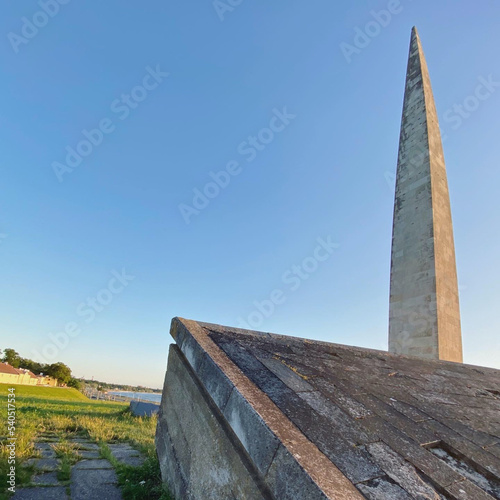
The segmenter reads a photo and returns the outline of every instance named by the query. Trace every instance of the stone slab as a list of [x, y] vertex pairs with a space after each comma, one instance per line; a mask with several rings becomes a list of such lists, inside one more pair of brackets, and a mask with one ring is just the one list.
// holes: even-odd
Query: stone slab
[[31, 459], [25, 462], [28, 465], [34, 465], [36, 470], [48, 471], [52, 471], [56, 470], [59, 466], [60, 462], [58, 459], [52, 458], [40, 458], [38, 459]]
[[320, 500], [327, 500], [328, 498], [317, 486], [311, 478], [305, 472], [284, 447], [280, 446], [266, 476], [267, 481], [271, 485], [273, 493], [276, 499], [297, 499]]
[[85, 459], [80, 461], [72, 467], [74, 470], [93, 469], [111, 469], [113, 468], [111, 464], [108, 460], [102, 459], [91, 459], [87, 460]]
[[18, 489], [15, 494], [11, 498], [11, 500], [63, 500], [68, 499], [66, 491], [66, 487], [62, 486], [56, 486], [54, 487], [24, 488]]
[[139, 456], [142, 454], [128, 443], [115, 443], [113, 444], [109, 444], [108, 446], [111, 452], [117, 459], [122, 457], [135, 456]]
[[73, 468], [71, 475], [71, 498], [74, 500], [92, 500], [96, 499], [117, 500], [122, 498], [121, 492], [116, 485], [117, 481], [117, 477], [114, 470], [104, 469], [77, 469]]
[[112, 444], [108, 445], [113, 456], [120, 462], [127, 465], [135, 467], [142, 465], [144, 463], [145, 459], [140, 452], [132, 447], [127, 443], [120, 443], [118, 444]]
[[35, 450], [40, 453], [43, 458], [55, 458], [56, 454], [53, 447], [52, 448], [52, 444], [57, 444], [55, 443], [37, 442], [34, 446]]
[[78, 450], [78, 455], [85, 459], [99, 459], [100, 457], [100, 452], [98, 451], [92, 451], [82, 450]]
[[37, 474], [32, 477], [31, 482], [38, 485], [58, 485], [57, 472], [49, 472], [41, 474]]
[[78, 449], [92, 451], [99, 450], [99, 446], [95, 443], [85, 439], [71, 439], [70, 442], [76, 445]]
[[229, 424], [248, 453], [261, 474], [265, 475], [269, 467], [279, 445], [279, 441], [266, 426], [264, 421], [257, 415], [252, 410], [249, 402], [245, 400], [239, 392], [234, 390], [223, 412]]
[[132, 456], [128, 457], [123, 457], [117, 460], [121, 463], [130, 466], [134, 467], [138, 467], [144, 464], [145, 460], [145, 458], [141, 456]]

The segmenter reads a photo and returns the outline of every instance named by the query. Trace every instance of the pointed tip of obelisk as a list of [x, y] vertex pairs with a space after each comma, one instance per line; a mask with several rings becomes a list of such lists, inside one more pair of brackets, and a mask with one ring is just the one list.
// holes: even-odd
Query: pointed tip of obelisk
[[423, 57], [421, 42], [419, 34], [417, 29], [416, 26], [413, 26], [411, 31], [410, 48], [410, 53], [416, 51], [422, 54]]

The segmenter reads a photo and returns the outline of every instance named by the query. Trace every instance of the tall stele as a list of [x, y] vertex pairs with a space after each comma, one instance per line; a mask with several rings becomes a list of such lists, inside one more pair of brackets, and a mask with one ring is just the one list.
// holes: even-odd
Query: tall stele
[[389, 336], [389, 352], [434, 359], [462, 362], [462, 345], [457, 277], [452, 222], [446, 170], [437, 115], [427, 66], [418, 33], [414, 26], [411, 36], [399, 147], [394, 213], [391, 265]]

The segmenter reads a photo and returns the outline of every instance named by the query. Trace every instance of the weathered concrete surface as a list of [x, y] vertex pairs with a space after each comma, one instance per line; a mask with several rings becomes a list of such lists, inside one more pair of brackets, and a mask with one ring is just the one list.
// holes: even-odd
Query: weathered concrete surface
[[58, 484], [57, 473], [55, 472], [47, 472], [45, 473], [37, 474], [33, 476], [31, 480], [33, 484], [44, 485], [56, 485]]
[[121, 493], [117, 486], [117, 476], [111, 464], [108, 460], [100, 459], [98, 460], [83, 460], [74, 465], [71, 471], [71, 498], [81, 500], [102, 498], [112, 500], [119, 500], [122, 498]]
[[185, 357], [176, 346], [171, 346], [157, 430], [156, 442], [162, 475], [176, 499], [191, 499], [218, 500], [238, 498], [253, 499], [267, 499], [272, 498], [260, 489], [253, 471], [248, 469], [248, 459], [237, 445], [236, 440], [225, 426], [216, 406], [211, 404], [188, 364]]
[[51, 444], [52, 443], [43, 442], [41, 443], [35, 443], [34, 447], [36, 451], [40, 453], [40, 455], [44, 458], [55, 458], [56, 456], [55, 452]]
[[92, 451], [82, 450], [78, 450], [78, 455], [83, 458], [86, 459], [96, 459], [100, 458], [100, 452], [98, 451]]
[[116, 500], [121, 500], [122, 496], [120, 491], [117, 486], [117, 477], [115, 471], [110, 469], [86, 469], [73, 467], [71, 474], [71, 498], [81, 500], [93, 500], [97, 499]]
[[[500, 371], [444, 361], [419, 359], [377, 351], [277, 335], [251, 332], [175, 318], [172, 324], [172, 334], [178, 344], [171, 349], [157, 433], [157, 446], [163, 476], [179, 498], [205, 498], [346, 499], [395, 500], [419, 498], [442, 500], [444, 494], [455, 500], [500, 498]], [[254, 496], [251, 492], [235, 493], [233, 483], [241, 478], [259, 480], [267, 489], [260, 488]], [[219, 455], [241, 458], [236, 472], [233, 458], [222, 462]], [[221, 486], [221, 476], [223, 486], [213, 498], [205, 492]], [[217, 470], [202, 464], [212, 464], [215, 449]], [[196, 492], [188, 488], [194, 484], [198, 485]], [[202, 463], [195, 462], [201, 453]]]
[[111, 464], [108, 460], [102, 459], [86, 459], [78, 462], [73, 466], [73, 470], [94, 469], [111, 469], [113, 468]]
[[130, 410], [133, 415], [142, 417], [145, 416], [150, 417], [158, 413], [159, 409], [159, 404], [139, 401], [130, 401]]
[[31, 459], [27, 461], [27, 465], [34, 465], [35, 470], [44, 471], [53, 471], [58, 468], [60, 464], [60, 460], [53, 458], [41, 458], [37, 459]]
[[[279, 498], [285, 500], [297, 498], [297, 491], [302, 491], [311, 500], [331, 498], [350, 500], [362, 497], [347, 479], [283, 414], [265, 393], [257, 388], [208, 336], [206, 330], [196, 322], [174, 319], [172, 326], [172, 333], [178, 344], [171, 348], [157, 431], [157, 448], [163, 477], [176, 496], [182, 498], [204, 498], [231, 499], [236, 498], [261, 499]], [[284, 469], [293, 472], [293, 477], [285, 477]]]
[[66, 492], [66, 487], [62, 486], [58, 486], [56, 487], [28, 488], [18, 489], [15, 494], [11, 498], [11, 500], [64, 500], [69, 498]]
[[392, 248], [389, 333], [389, 352], [412, 355], [424, 358], [462, 362], [462, 347], [458, 290], [452, 222], [446, 170], [437, 115], [427, 66], [418, 34], [415, 27], [412, 31], [406, 82], [397, 169]]

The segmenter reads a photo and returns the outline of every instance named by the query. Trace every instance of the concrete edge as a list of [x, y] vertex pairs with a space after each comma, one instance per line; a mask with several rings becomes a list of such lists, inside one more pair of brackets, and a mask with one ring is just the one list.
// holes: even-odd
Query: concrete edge
[[270, 332], [262, 332], [237, 328], [227, 327], [220, 325], [197, 321], [176, 317], [172, 321], [176, 319], [184, 321], [193, 321], [202, 327], [216, 332], [225, 333], [237, 333], [243, 335], [272, 338], [284, 340], [288, 342], [295, 342], [299, 344], [313, 344], [347, 351], [351, 354], [358, 356], [377, 356], [385, 358], [394, 358], [415, 360], [416, 358], [420, 362], [429, 364], [438, 363], [444, 365], [463, 366], [467, 368], [472, 368], [484, 372], [499, 373], [500, 369], [468, 363], [459, 362], [444, 360], [423, 359], [417, 356], [402, 354], [397, 354], [384, 350], [362, 347], [353, 346], [346, 344], [342, 344], [293, 336], [286, 335]]
[[[249, 421], [256, 418], [262, 422], [269, 432], [270, 440], [278, 439], [284, 449], [303, 474], [303, 479], [295, 477], [294, 481], [314, 482], [319, 497], [340, 500], [348, 500], [363, 499], [364, 497], [349, 480], [281, 411], [264, 392], [246, 377], [243, 373], [213, 341], [198, 322], [177, 317], [172, 320], [171, 335], [205, 388], [223, 413], [232, 390], [237, 391], [243, 400], [248, 402], [243, 411], [247, 412]], [[214, 387], [207, 387], [200, 376], [201, 368], [206, 364], [208, 358], [213, 362], [218, 372], [217, 378], [226, 390], [216, 392]], [[252, 459], [259, 460], [252, 456], [252, 450], [246, 449]], [[232, 428], [237, 437], [241, 430]], [[274, 456], [268, 468], [269, 470], [274, 462]], [[273, 442], [265, 444], [273, 447]]]
[[[218, 405], [207, 390], [205, 386], [201, 381], [198, 374], [195, 373], [192, 367], [177, 344], [171, 344], [169, 351], [169, 358], [172, 356], [177, 356], [178, 362], [182, 364], [188, 376], [193, 382], [203, 399], [211, 414], [216, 420], [230, 442], [239, 458], [262, 495], [263, 500], [275, 500], [275, 498], [246, 450], [239, 440], [233, 429], [228, 422], [226, 417], [221, 411]], [[167, 423], [162, 419], [159, 425], [164, 425]]]

